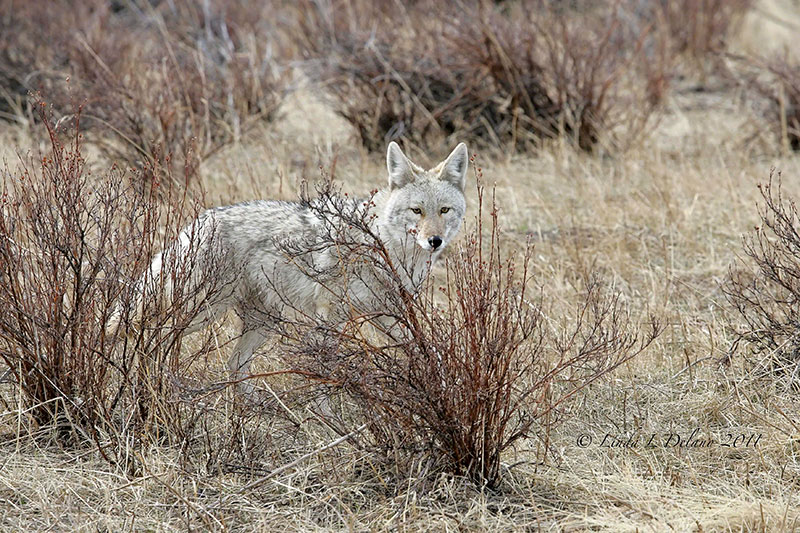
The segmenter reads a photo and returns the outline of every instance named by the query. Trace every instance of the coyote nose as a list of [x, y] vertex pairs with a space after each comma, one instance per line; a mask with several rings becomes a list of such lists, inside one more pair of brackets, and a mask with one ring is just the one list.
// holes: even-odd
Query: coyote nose
[[442, 244], [442, 240], [440, 236], [436, 235], [431, 237], [428, 240], [430, 246], [431, 246], [432, 250], [436, 250]]

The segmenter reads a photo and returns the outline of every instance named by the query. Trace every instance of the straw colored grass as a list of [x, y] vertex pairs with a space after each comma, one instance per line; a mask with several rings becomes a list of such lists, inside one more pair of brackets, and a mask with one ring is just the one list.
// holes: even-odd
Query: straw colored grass
[[[570, 281], [583, 269], [602, 271], [637, 309], [648, 307], [660, 313], [669, 326], [654, 346], [604, 381], [585, 390], [572, 407], [571, 416], [550, 435], [550, 453], [542, 454], [542, 442], [532, 440], [507, 455], [505, 479], [497, 491], [482, 491], [462, 478], [431, 477], [422, 464], [417, 475], [397, 486], [385, 466], [345, 442], [312, 455], [242, 494], [238, 491], [260, 477], [336, 440], [318, 424], [308, 423], [289, 442], [274, 441], [275, 450], [254, 475], [192, 471], [182, 464], [175, 449], [153, 448], [141, 457], [146, 470], [133, 479], [109, 468], [90, 449], [66, 451], [17, 433], [19, 417], [8, 404], [0, 415], [3, 454], [0, 464], [0, 525], [12, 530], [184, 530], [189, 527], [223, 530], [375, 530], [440, 531], [453, 529], [607, 531], [792, 531], [800, 526], [797, 474], [800, 470], [800, 408], [787, 382], [753, 379], [740, 353], [727, 368], [718, 364], [731, 345], [730, 315], [718, 286], [733, 258], [740, 253], [740, 236], [756, 223], [757, 182], [766, 178], [771, 166], [780, 167], [787, 178], [800, 175], [800, 158], [769, 155], [780, 152], [766, 140], [749, 148], [742, 145], [743, 135], [755, 118], [732, 124], [725, 107], [688, 111], [677, 98], [661, 129], [639, 150], [616, 159], [597, 159], [555, 142], [536, 156], [494, 153], [478, 156], [487, 180], [496, 180], [505, 241], [510, 248], [530, 236], [536, 241], [534, 267], [567, 306]], [[298, 178], [316, 172], [311, 163], [304, 168], [296, 161], [336, 161], [336, 177], [351, 191], [364, 191], [383, 178], [382, 162], [355, 150], [351, 133], [317, 102], [298, 97], [282, 125], [254, 132], [248, 140], [210, 161], [205, 173], [213, 202], [260, 197], [293, 197]], [[578, 435], [686, 433], [696, 429], [720, 438], [727, 431], [763, 434], [756, 448], [630, 450], [577, 446]], [[281, 362], [267, 356], [258, 363], [263, 369], [280, 367]], [[796, 181], [786, 179], [787, 193], [800, 194]], [[0, 386], [10, 401], [10, 385]]]
[[[45, 434], [32, 435], [8, 382], [0, 387], [0, 530], [111, 531], [383, 531], [750, 531], [787, 532], [800, 530], [800, 405], [791, 376], [756, 377], [745, 345], [731, 354], [738, 319], [719, 289], [731, 263], [741, 254], [741, 236], [758, 223], [756, 183], [765, 181], [772, 166], [784, 172], [784, 194], [800, 198], [800, 155], [785, 152], [731, 89], [692, 94], [678, 89], [668, 96], [659, 126], [636, 148], [616, 157], [593, 157], [554, 139], [536, 153], [481, 152], [477, 158], [487, 182], [495, 182], [506, 251], [522, 250], [527, 237], [536, 242], [532, 266], [546, 283], [555, 310], [568, 309], [574, 296], [573, 284], [584, 272], [598, 272], [618, 289], [640, 317], [648, 309], [661, 317], [667, 329], [648, 350], [576, 397], [563, 421], [545, 439], [530, 439], [503, 455], [503, 478], [496, 490], [481, 489], [466, 479], [438, 474], [422, 463], [407, 477], [323, 427], [301, 406], [286, 404], [302, 423], [291, 430], [269, 420], [238, 437], [247, 440], [257, 431], [265, 438], [261, 455], [245, 469], [223, 468], [195, 457], [188, 462], [175, 447], [155, 446], [139, 452], [142, 471], [133, 477], [101, 461], [93, 447], [62, 449]], [[286, 100], [281, 121], [256, 125], [242, 139], [205, 161], [202, 174], [211, 205], [256, 198], [293, 199], [301, 179], [317, 177], [319, 164], [331, 168], [346, 190], [362, 194], [385, 180], [384, 162], [358, 147], [357, 134], [309, 90], [300, 90]], [[718, 443], [729, 433], [761, 436], [756, 446], [691, 448], [668, 446], [628, 448], [599, 446], [604, 436], [656, 435], [662, 442], [671, 433], [687, 435], [694, 430]], [[14, 149], [31, 144], [25, 131], [4, 123], [0, 132], [0, 155], [13, 165]], [[217, 329], [220, 347], [208, 359], [225, 361], [234, 329], [224, 322]], [[265, 371], [280, 369], [279, 346], [268, 344], [255, 367]], [[410, 152], [409, 156], [432, 164], [443, 155]], [[222, 416], [211, 420], [211, 433], [229, 430]], [[292, 385], [279, 379], [263, 378], [276, 392]], [[593, 437], [588, 448], [578, 445], [581, 434]]]

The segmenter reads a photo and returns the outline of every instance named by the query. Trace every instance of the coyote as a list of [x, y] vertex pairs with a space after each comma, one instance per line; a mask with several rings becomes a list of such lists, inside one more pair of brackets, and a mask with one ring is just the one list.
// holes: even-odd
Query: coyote
[[[242, 321], [242, 331], [227, 365], [232, 376], [246, 392], [252, 388], [242, 380], [248, 375], [252, 353], [266, 342], [270, 331], [290, 308], [307, 316], [336, 318], [347, 305], [361, 313], [378, 312], [382, 301], [379, 274], [353, 271], [339, 246], [330, 239], [332, 226], [347, 227], [346, 216], [368, 206], [370, 217], [364, 217], [368, 231], [379, 239], [404, 287], [413, 294], [418, 290], [438, 256], [457, 234], [464, 218], [466, 205], [464, 193], [469, 158], [466, 144], [460, 143], [444, 161], [432, 169], [425, 170], [409, 160], [395, 141], [387, 149], [388, 188], [374, 194], [369, 201], [349, 200], [333, 211], [312, 202], [255, 201], [208, 209], [182, 231], [177, 241], [155, 256], [148, 271], [140, 283], [139, 298], [150, 297], [160, 275], [162, 291], [169, 271], [179, 263], [186, 264], [186, 257], [195, 254], [192, 269], [201, 269], [210, 261], [216, 261], [215, 289], [204, 296], [206, 312], [202, 313], [189, 325], [184, 334], [199, 330], [232, 308]], [[137, 313], [141, 314], [143, 302], [139, 300]]]

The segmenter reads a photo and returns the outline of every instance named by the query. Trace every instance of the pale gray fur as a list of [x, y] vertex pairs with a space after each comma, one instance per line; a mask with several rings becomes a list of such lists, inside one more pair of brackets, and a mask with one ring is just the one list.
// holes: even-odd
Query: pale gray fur
[[[343, 299], [367, 312], [377, 311], [369, 308], [380, 304], [379, 287], [368, 286], [375, 278], [361, 274], [348, 277], [342, 264], [341, 251], [331, 246], [316, 246], [325, 237], [325, 224], [312, 207], [299, 203], [275, 201], [254, 201], [207, 210], [182, 232], [177, 243], [154, 258], [149, 274], [149, 279], [156, 279], [171, 259], [190, 253], [213, 258], [220, 264], [214, 269], [219, 272], [215, 292], [208, 297], [208, 311], [191, 325], [187, 333], [196, 331], [231, 308], [242, 319], [242, 332], [228, 364], [234, 378], [246, 375], [254, 351], [266, 341], [271, 326], [280, 320], [288, 305], [309, 316], [329, 316]], [[469, 157], [465, 143], [459, 144], [446, 160], [430, 170], [424, 170], [409, 160], [393, 141], [387, 149], [388, 188], [375, 195], [374, 219], [370, 224], [400, 268], [407, 289], [415, 291], [426, 277], [431, 265], [457, 234], [462, 224], [466, 206], [464, 191]], [[287, 241], [296, 248], [309, 247], [307, 257], [290, 261], [286, 252]], [[311, 263], [316, 270], [330, 273], [324, 281], [303, 271]], [[329, 287], [337, 284], [343, 290], [339, 293]], [[434, 251], [435, 238], [442, 240]], [[192, 268], [203, 268], [202, 260]]]

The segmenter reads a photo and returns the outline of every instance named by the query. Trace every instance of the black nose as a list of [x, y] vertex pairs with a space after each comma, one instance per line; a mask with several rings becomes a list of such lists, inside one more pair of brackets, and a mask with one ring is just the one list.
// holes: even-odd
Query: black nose
[[442, 240], [440, 236], [436, 235], [429, 238], [428, 241], [432, 249], [435, 250], [442, 244]]

